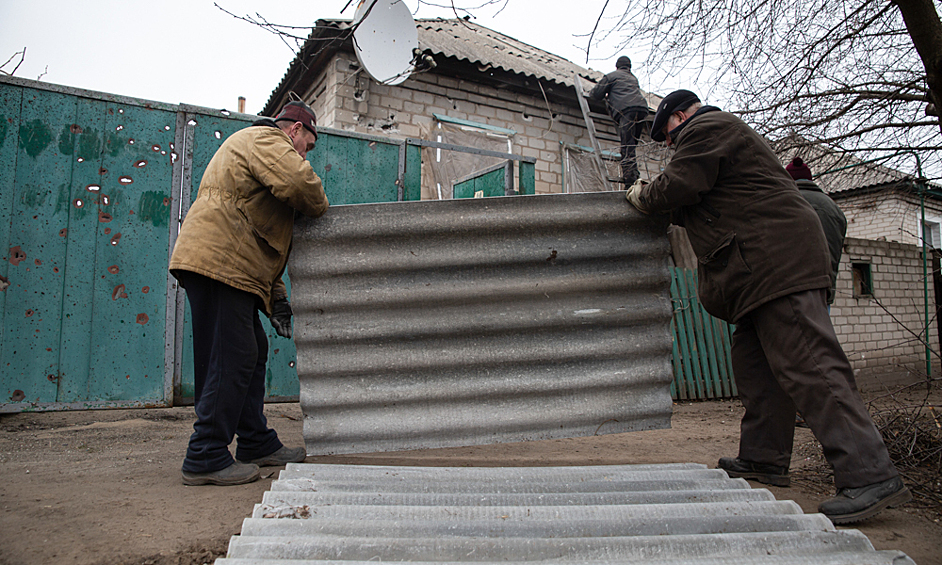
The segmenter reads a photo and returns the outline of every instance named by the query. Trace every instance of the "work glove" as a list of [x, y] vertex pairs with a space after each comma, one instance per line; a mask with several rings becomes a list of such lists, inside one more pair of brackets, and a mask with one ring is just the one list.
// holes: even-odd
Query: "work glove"
[[641, 191], [649, 182], [639, 179], [631, 185], [627, 191], [626, 196], [627, 199], [636, 209], [645, 214], [649, 214], [651, 213], [642, 200], [640, 195]]
[[270, 321], [277, 334], [282, 337], [290, 339], [292, 336], [292, 329], [291, 320], [293, 312], [287, 299], [279, 299], [274, 302]]

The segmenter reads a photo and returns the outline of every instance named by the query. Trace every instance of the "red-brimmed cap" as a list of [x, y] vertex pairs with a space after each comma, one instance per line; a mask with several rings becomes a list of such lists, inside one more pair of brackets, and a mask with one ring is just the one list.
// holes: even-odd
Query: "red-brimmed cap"
[[294, 101], [286, 104], [278, 115], [274, 119], [275, 123], [286, 120], [293, 122], [300, 122], [317, 138], [316, 123], [316, 116], [313, 110], [305, 103], [298, 101]]

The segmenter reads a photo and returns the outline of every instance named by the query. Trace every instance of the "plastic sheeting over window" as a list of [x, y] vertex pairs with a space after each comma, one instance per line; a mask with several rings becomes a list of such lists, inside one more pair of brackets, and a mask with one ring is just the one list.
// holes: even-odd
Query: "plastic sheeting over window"
[[[506, 160], [497, 157], [425, 147], [423, 157], [423, 177], [422, 200], [446, 200], [454, 198], [454, 185], [456, 181], [474, 176], [474, 173], [496, 166]], [[511, 138], [505, 134], [435, 122], [430, 131], [425, 132], [424, 138], [443, 143], [504, 153], [512, 152]], [[519, 182], [515, 178], [515, 186]]]
[[[604, 182], [600, 175], [591, 148], [566, 143], [564, 147], [564, 193], [596, 192], [627, 188], [620, 183]], [[636, 153], [641, 179], [650, 180], [659, 174], [669, 159], [672, 150], [663, 145], [649, 141], [643, 141], [637, 146]], [[602, 162], [606, 169], [606, 173], [609, 178], [621, 178], [621, 172], [619, 148], [603, 148]]]

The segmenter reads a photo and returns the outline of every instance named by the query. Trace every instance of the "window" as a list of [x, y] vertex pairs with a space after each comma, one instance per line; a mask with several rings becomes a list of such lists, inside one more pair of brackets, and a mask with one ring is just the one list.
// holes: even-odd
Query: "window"
[[923, 237], [927, 246], [936, 249], [942, 248], [942, 222], [936, 219], [931, 219], [927, 217], [923, 225]]
[[873, 297], [873, 288], [871, 268], [870, 263], [856, 262], [852, 263], [853, 288], [854, 298]]

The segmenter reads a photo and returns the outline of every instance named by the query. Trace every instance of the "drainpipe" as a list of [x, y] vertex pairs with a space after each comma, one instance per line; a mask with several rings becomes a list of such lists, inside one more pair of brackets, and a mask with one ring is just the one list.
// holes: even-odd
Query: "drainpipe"
[[914, 184], [920, 195], [922, 245], [924, 288], [925, 328], [926, 328], [925, 339], [926, 346], [925, 350], [927, 379], [931, 377], [931, 350], [929, 343], [930, 312], [929, 307], [928, 262], [928, 247], [926, 243], [925, 222], [925, 206], [926, 188], [924, 184], [921, 166], [921, 161], [918, 154], [914, 152], [917, 168], [917, 179]]

